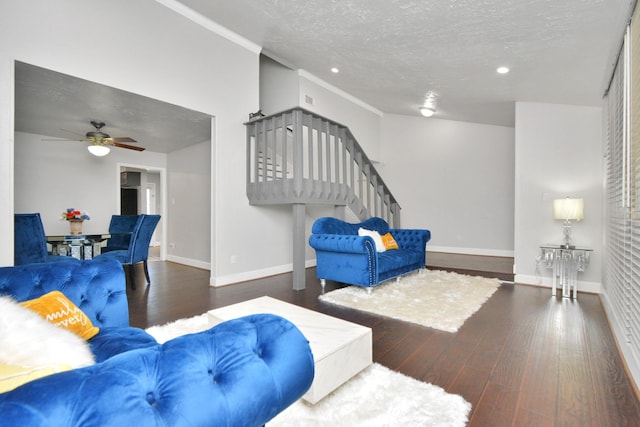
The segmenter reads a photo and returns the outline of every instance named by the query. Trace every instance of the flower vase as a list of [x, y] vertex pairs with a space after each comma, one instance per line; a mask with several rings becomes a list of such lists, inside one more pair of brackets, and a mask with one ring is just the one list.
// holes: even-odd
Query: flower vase
[[81, 220], [69, 220], [70, 230], [70, 234], [73, 235], [82, 235], [82, 225], [83, 221]]

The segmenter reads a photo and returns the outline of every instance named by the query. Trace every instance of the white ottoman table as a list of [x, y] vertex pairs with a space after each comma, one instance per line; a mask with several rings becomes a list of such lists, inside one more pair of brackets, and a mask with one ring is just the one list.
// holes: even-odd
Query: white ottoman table
[[221, 322], [248, 315], [262, 313], [269, 313], [278, 315], [287, 319], [297, 326], [309, 341], [314, 358], [315, 366], [315, 376], [311, 387], [302, 398], [313, 405], [372, 363], [372, 332], [370, 328], [349, 322], [265, 296], [212, 310], [208, 312], [211, 326]]

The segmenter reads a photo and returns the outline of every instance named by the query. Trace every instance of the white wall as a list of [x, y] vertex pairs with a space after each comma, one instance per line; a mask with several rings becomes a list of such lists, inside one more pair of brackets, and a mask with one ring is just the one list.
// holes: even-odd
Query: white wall
[[79, 142], [65, 142], [41, 141], [51, 137], [18, 132], [15, 135], [15, 173], [14, 177], [15, 197], [15, 213], [40, 212], [46, 234], [68, 234], [69, 228], [68, 222], [60, 219], [62, 212], [67, 208], [75, 208], [87, 212], [92, 219], [83, 223], [83, 231], [90, 233], [107, 232], [112, 214], [118, 213], [116, 206], [120, 195], [118, 181], [118, 163], [126, 161], [154, 168], [166, 168], [166, 155], [147, 151], [141, 152], [134, 152], [127, 150], [113, 149], [109, 155], [104, 157], [95, 157], [86, 150], [86, 145]]
[[[150, 202], [156, 214], [161, 214], [164, 201], [163, 198], [162, 189], [161, 174], [158, 172], [142, 172], [140, 176], [145, 176], [147, 183], [155, 186], [156, 192], [155, 199]], [[163, 221], [161, 220], [154, 232], [151, 243], [152, 246], [157, 246], [161, 244], [161, 237], [164, 229], [163, 225], [164, 225]], [[207, 258], [208, 263], [211, 258]]]
[[552, 199], [568, 196], [584, 198], [585, 219], [571, 227], [574, 244], [594, 249], [590, 264], [586, 271], [578, 276], [579, 290], [600, 291], [601, 279], [602, 240], [602, 109], [598, 108], [551, 104], [518, 102], [516, 106], [516, 159], [515, 246], [516, 282], [550, 286], [552, 277], [549, 270], [536, 262], [541, 244], [562, 243], [563, 233], [562, 222], [553, 220], [552, 213]]
[[[261, 84], [269, 87], [261, 89], [261, 106], [277, 105], [279, 111], [296, 105], [284, 106], [283, 102], [290, 102], [292, 93], [299, 93], [298, 105], [348, 126], [369, 157], [380, 162], [376, 167], [402, 207], [402, 227], [430, 228], [434, 234], [429, 249], [465, 253], [505, 256], [513, 256], [514, 156], [514, 128], [388, 114], [384, 115], [360, 101], [303, 71], [299, 71], [298, 86], [293, 78], [293, 71], [271, 60], [262, 60]], [[316, 216], [333, 215], [332, 209], [308, 209], [308, 222], [312, 223]], [[313, 98], [313, 104], [307, 103], [307, 97]]]
[[384, 179], [402, 207], [401, 218], [403, 228], [426, 228], [431, 230], [432, 237], [427, 250], [460, 253], [503, 256], [513, 256], [514, 156], [514, 128], [409, 116], [386, 114], [382, 120], [381, 133], [383, 165], [379, 168]]
[[301, 107], [339, 123], [348, 127], [371, 161], [380, 161], [380, 121], [383, 113], [360, 100], [303, 70], [292, 70], [273, 60], [263, 56], [261, 60], [260, 81], [260, 105], [266, 115], [272, 114], [295, 107]]
[[[301, 70], [300, 74], [299, 106], [337, 122], [348, 127], [371, 161], [381, 161], [380, 140], [380, 121], [383, 113], [356, 98]], [[312, 105], [307, 102], [308, 97], [314, 100]]]
[[173, 152], [168, 155], [168, 185], [169, 195], [168, 208], [169, 216], [173, 219], [168, 234], [167, 251], [169, 260], [197, 266], [208, 268], [211, 257], [210, 245], [211, 223], [211, 142], [205, 142]]
[[260, 107], [264, 115], [272, 115], [292, 108], [298, 106], [299, 94], [299, 83], [298, 72], [282, 65], [271, 58], [261, 55], [260, 60]]

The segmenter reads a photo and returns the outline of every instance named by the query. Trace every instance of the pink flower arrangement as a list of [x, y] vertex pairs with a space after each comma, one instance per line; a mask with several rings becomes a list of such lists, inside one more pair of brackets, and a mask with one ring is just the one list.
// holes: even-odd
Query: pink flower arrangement
[[67, 208], [62, 214], [61, 219], [69, 221], [79, 221], [90, 220], [89, 216], [86, 212], [82, 212], [73, 208]]

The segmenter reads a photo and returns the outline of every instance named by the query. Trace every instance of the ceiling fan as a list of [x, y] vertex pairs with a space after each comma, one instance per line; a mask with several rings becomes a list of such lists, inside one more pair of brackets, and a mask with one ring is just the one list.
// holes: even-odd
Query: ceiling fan
[[137, 141], [129, 137], [112, 137], [101, 130], [105, 126], [104, 122], [94, 120], [90, 122], [96, 130], [89, 131], [83, 136], [75, 132], [64, 129], [61, 130], [83, 137], [79, 140], [73, 139], [48, 139], [54, 141], [73, 141], [88, 142], [91, 144], [86, 148], [94, 155], [99, 156], [103, 156], [109, 153], [111, 146], [139, 151], [144, 151], [146, 148], [125, 144], [123, 142], [135, 143]]

